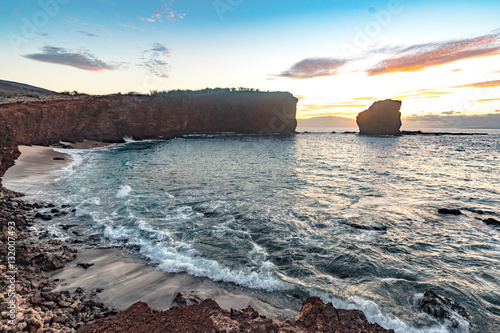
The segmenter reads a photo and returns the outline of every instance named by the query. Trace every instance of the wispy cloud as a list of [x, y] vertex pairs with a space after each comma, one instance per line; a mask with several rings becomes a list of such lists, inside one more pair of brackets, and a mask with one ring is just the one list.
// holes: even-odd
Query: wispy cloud
[[309, 58], [301, 61], [295, 64], [288, 70], [276, 75], [277, 76], [295, 79], [306, 79], [318, 77], [327, 76], [338, 74], [341, 67], [346, 64], [347, 60], [342, 60], [331, 58]]
[[164, 45], [159, 43], [154, 43], [151, 48], [143, 52], [141, 59], [143, 60], [142, 66], [143, 66], [149, 70], [149, 72], [158, 77], [165, 78], [169, 77], [170, 66], [167, 61], [167, 58], [170, 57], [171, 50]]
[[[340, 59], [325, 57], [303, 59], [295, 64], [288, 70], [273, 76], [297, 79], [304, 79], [341, 74], [346, 72], [347, 65], [356, 71], [365, 73], [370, 76], [400, 72], [411, 72], [423, 70], [431, 67], [455, 62], [461, 60], [496, 55], [500, 55], [500, 29], [487, 34], [477, 37], [404, 46], [392, 45], [369, 49], [365, 58]], [[366, 65], [366, 61], [375, 61], [374, 65]], [[452, 72], [459, 72], [462, 68], [457, 68]], [[376, 54], [376, 58], [371, 56]]]
[[99, 36], [99, 35], [91, 33], [90, 33], [83, 31], [78, 31], [78, 33], [80, 33], [88, 37], [93, 38], [98, 38]]
[[26, 58], [47, 63], [51, 63], [70, 66], [84, 70], [96, 72], [107, 70], [113, 70], [117, 69], [117, 66], [105, 62], [97, 58], [89, 52], [70, 52], [63, 48], [48, 46], [42, 48], [43, 53], [38, 53], [23, 55]]
[[157, 22], [162, 23], [166, 21], [178, 21], [184, 18], [186, 14], [179, 13], [173, 9], [174, 0], [162, 0], [162, 6], [158, 7], [156, 11], [149, 16], [143, 17], [145, 16], [140, 16], [139, 19], [147, 22], [152, 23]]
[[494, 80], [490, 81], [486, 81], [473, 83], [462, 85], [451, 87], [454, 88], [483, 88], [496, 87], [500, 86], [500, 80]]
[[374, 97], [356, 97], [358, 98], [353, 98], [353, 100], [358, 101], [376, 101], [380, 100], [380, 98]]
[[473, 100], [469, 102], [485, 102], [500, 101], [500, 98], [492, 98], [488, 99], [483, 99]]
[[81, 25], [85, 26], [89, 25], [85, 22], [80, 20], [80, 19], [73, 17], [69, 17], [69, 19], [65, 19], [66, 22], [71, 23], [75, 22]]
[[387, 73], [402, 72], [409, 72], [421, 70], [434, 66], [450, 63], [461, 60], [489, 55], [500, 54], [500, 30], [488, 34], [473, 38], [431, 43], [421, 44], [403, 48], [399, 48], [398, 55], [381, 61], [371, 68], [367, 70], [368, 75], [378, 75]]
[[[127, 28], [130, 28], [134, 30], [138, 29], [138, 28], [133, 22], [129, 22], [125, 24], [121, 23], [117, 23], [119, 26]], [[142, 30], [144, 29], [140, 29], [138, 30]]]
[[392, 99], [414, 99], [433, 98], [437, 98], [443, 95], [451, 94], [453, 92], [428, 89], [423, 89], [419, 90], [406, 92], [403, 92], [395, 96], [389, 97]]

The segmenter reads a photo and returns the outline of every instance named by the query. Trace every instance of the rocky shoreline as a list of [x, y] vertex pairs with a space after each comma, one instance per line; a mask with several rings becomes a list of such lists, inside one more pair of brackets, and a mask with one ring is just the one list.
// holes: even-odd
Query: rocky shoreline
[[46, 236], [35, 237], [30, 229], [38, 219], [45, 220], [70, 213], [70, 207], [57, 207], [52, 204], [29, 203], [21, 199], [23, 195], [0, 187], [0, 225], [2, 232], [0, 239], [0, 254], [3, 259], [0, 268], [3, 288], [0, 294], [0, 332], [165, 332], [340, 332], [395, 332], [368, 322], [362, 311], [335, 309], [331, 303], [325, 304], [317, 297], [309, 297], [303, 304], [302, 309], [293, 320], [268, 319], [250, 307], [240, 310], [224, 310], [214, 301], [210, 299], [202, 300], [196, 296], [182, 294], [172, 295], [178, 305], [164, 311], [153, 310], [145, 302], [137, 302], [124, 311], [118, 312], [102, 302], [99, 297], [100, 289], [86, 291], [78, 287], [73, 291], [53, 292], [59, 281], [49, 279], [50, 272], [63, 268], [66, 263], [74, 261], [79, 249], [69, 246], [66, 242]]
[[[77, 328], [96, 319], [106, 317], [116, 313], [100, 301], [96, 289], [88, 292], [78, 288], [72, 293], [66, 292], [52, 292], [58, 282], [49, 280], [49, 272], [62, 268], [64, 264], [75, 259], [78, 250], [69, 246], [62, 241], [48, 238], [41, 240], [33, 239], [29, 229], [35, 222], [35, 218], [49, 218], [51, 214], [42, 214], [36, 211], [42, 209], [52, 210], [54, 206], [50, 204], [30, 204], [20, 199], [21, 194], [0, 187], [0, 226], [2, 230], [0, 237], [0, 255], [3, 259], [0, 267], [3, 288], [0, 294], [0, 331], [5, 332], [75, 332]], [[15, 257], [15, 261], [9, 259]]]

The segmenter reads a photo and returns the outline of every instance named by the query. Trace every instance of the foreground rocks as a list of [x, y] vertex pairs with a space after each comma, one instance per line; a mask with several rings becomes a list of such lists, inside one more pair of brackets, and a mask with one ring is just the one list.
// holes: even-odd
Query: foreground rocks
[[[54, 283], [50, 281], [48, 272], [64, 267], [64, 264], [75, 259], [77, 250], [58, 240], [48, 239], [37, 241], [36, 244], [29, 239], [30, 233], [28, 228], [35, 222], [28, 215], [35, 216], [34, 209], [41, 208], [41, 204], [30, 204], [18, 199], [20, 194], [0, 188], [0, 256], [2, 260], [0, 264], [1, 281], [0, 298], [0, 332], [74, 332], [79, 327], [93, 320], [109, 316], [116, 313], [100, 301], [95, 291], [86, 292], [80, 288], [73, 293], [65, 292], [51, 292], [55, 287]], [[9, 249], [9, 242], [15, 242], [15, 261], [11, 261], [6, 258], [13, 256]], [[11, 303], [15, 303], [15, 318], [11, 313]], [[46, 205], [50, 209], [53, 205]]]
[[376, 135], [400, 135], [401, 119], [401, 115], [400, 110], [402, 102], [400, 101], [387, 99], [389, 100], [378, 101], [372, 104], [369, 109], [359, 113], [356, 119], [361, 134]]
[[274, 319], [267, 319], [250, 307], [240, 310], [231, 309], [231, 311], [224, 310], [214, 301], [209, 299], [197, 304], [184, 307], [175, 306], [165, 311], [152, 310], [145, 302], [137, 302], [126, 310], [114, 316], [104, 319], [97, 320], [92, 324], [81, 327], [77, 333], [94, 333], [133, 332], [142, 333], [169, 332], [173, 333], [204, 332], [263, 332], [282, 332], [295, 333], [318, 332], [330, 333], [381, 332], [395, 332], [391, 330], [387, 330], [376, 324], [369, 323], [363, 313], [358, 310], [342, 310], [334, 308], [331, 303], [325, 304], [317, 297], [309, 297], [304, 303], [299, 314], [290, 322]]

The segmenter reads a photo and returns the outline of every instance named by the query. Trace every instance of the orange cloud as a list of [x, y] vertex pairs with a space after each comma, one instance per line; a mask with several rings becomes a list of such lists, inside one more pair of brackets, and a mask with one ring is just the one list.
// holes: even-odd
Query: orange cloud
[[404, 99], [414, 99], [433, 98], [437, 98], [443, 95], [449, 94], [452, 92], [444, 91], [439, 91], [428, 89], [422, 89], [416, 91], [404, 92], [396, 96], [391, 97], [391, 99], [395, 99], [399, 100]]
[[356, 97], [358, 98], [353, 98], [353, 100], [358, 101], [376, 101], [380, 100], [380, 98], [374, 97]]
[[453, 88], [481, 88], [496, 87], [500, 86], [500, 80], [494, 80], [490, 81], [487, 81], [479, 82], [463, 85], [452, 87]]
[[493, 98], [489, 99], [481, 99], [470, 101], [471, 102], [487, 102], [496, 101], [500, 101], [500, 98]]
[[369, 76], [379, 75], [389, 73], [418, 71], [427, 68], [466, 59], [495, 55], [500, 54], [500, 31], [496, 31], [492, 33], [474, 38], [450, 41], [417, 45], [393, 51], [403, 55], [383, 60], [367, 71]]

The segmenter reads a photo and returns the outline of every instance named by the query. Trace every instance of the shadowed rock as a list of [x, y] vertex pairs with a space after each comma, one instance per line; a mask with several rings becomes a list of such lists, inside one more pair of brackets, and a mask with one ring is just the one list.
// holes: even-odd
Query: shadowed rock
[[402, 124], [401, 121], [401, 115], [400, 110], [402, 102], [400, 101], [387, 99], [389, 100], [378, 101], [372, 104], [369, 109], [359, 113], [356, 119], [361, 134], [376, 135], [400, 135], [401, 133], [400, 128]]

